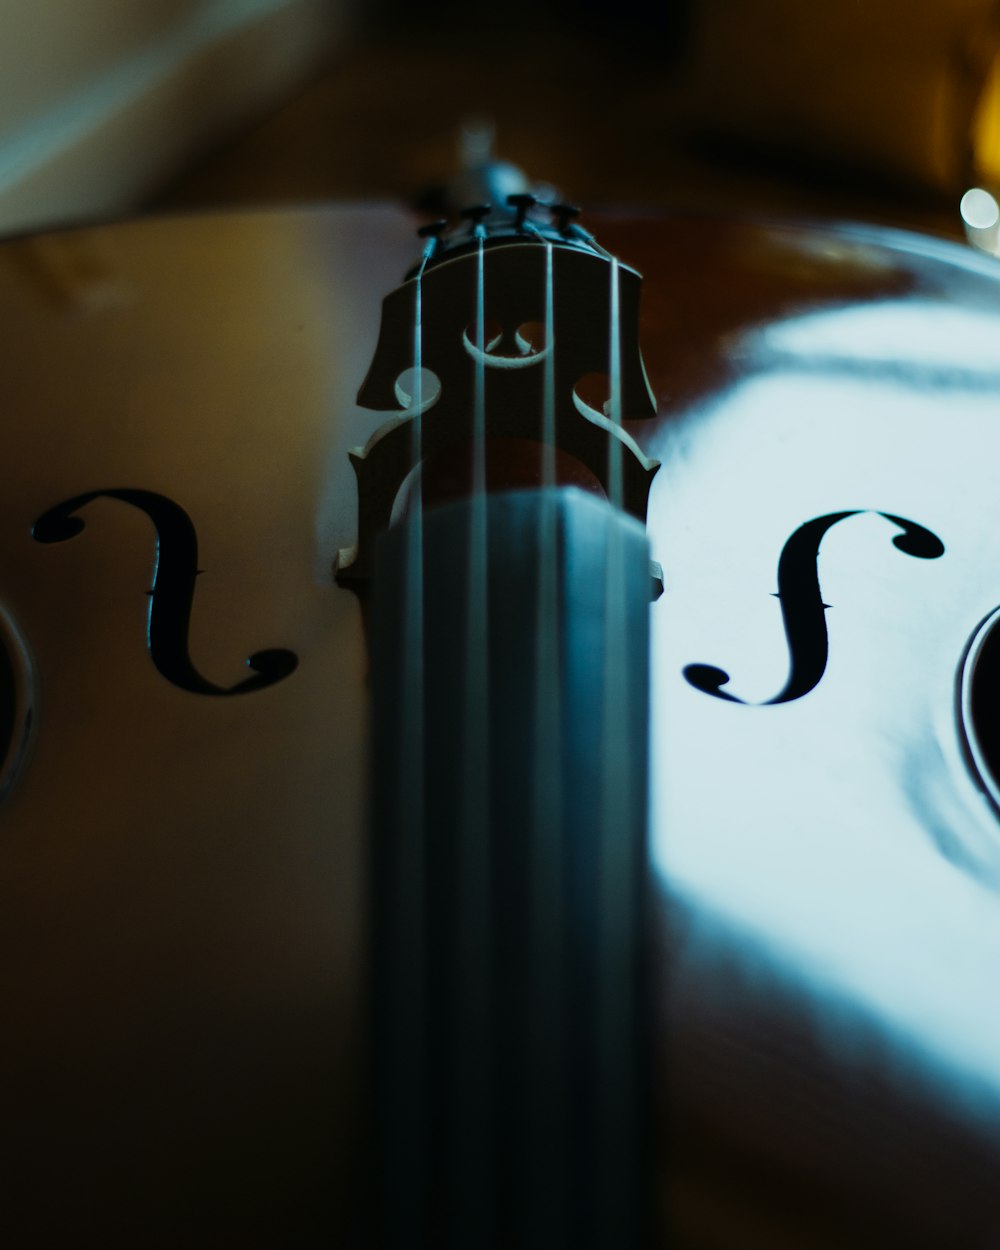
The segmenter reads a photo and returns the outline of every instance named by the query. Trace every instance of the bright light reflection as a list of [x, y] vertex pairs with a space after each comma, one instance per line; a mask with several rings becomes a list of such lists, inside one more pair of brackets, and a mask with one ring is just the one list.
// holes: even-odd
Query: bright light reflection
[[992, 194], [984, 189], [979, 187], [969, 189], [961, 199], [960, 210], [967, 238], [970, 244], [979, 249], [997, 255], [998, 235], [998, 225], [1000, 225], [1000, 207]]
[[960, 209], [963, 219], [968, 225], [978, 229], [984, 229], [995, 226], [1000, 218], [1000, 208], [992, 194], [981, 188], [972, 188], [966, 192], [961, 200]]
[[948, 371], [950, 384], [961, 385], [960, 373], [969, 373], [968, 381], [977, 387], [994, 383], [999, 368], [1000, 318], [977, 309], [943, 305], [940, 301], [911, 298], [801, 315], [772, 325], [759, 334], [767, 348], [778, 355], [800, 358], [804, 367], [824, 369], [836, 368], [840, 362], [854, 374], [860, 366], [885, 365], [889, 381], [906, 383], [896, 371], [900, 365], [913, 370], [911, 385], [919, 389], [927, 384], [927, 370]]
[[[1000, 315], [979, 305], [911, 297], [799, 315], [748, 335], [743, 342], [760, 371], [668, 431], [653, 451], [674, 468], [669, 490], [655, 488], [649, 521], [655, 554], [664, 558], [671, 590], [653, 609], [653, 837], [657, 869], [684, 924], [687, 980], [677, 1009], [693, 1016], [706, 1009], [707, 986], [748, 985], [747, 999], [723, 1004], [727, 1030], [735, 1036], [779, 982], [798, 1001], [811, 1038], [819, 1037], [832, 1073], [882, 1071], [898, 1090], [926, 1080], [949, 1113], [975, 1123], [1000, 1113], [1000, 906], [1000, 837], [959, 756], [953, 714], [955, 670], [972, 627], [1000, 600], [1000, 535], [993, 505], [1000, 434], [995, 397], [1000, 386]], [[778, 691], [787, 671], [787, 648], [773, 598], [776, 559], [788, 535], [807, 518], [858, 507], [888, 509], [926, 524], [946, 540], [947, 558], [929, 564], [907, 559], [893, 547], [884, 517], [859, 515], [829, 534], [819, 567], [830, 633], [830, 666], [820, 685], [803, 700], [778, 707], [739, 707], [709, 698], [687, 685], [681, 671], [691, 661], [719, 664], [732, 674], [733, 693], [762, 700]]]

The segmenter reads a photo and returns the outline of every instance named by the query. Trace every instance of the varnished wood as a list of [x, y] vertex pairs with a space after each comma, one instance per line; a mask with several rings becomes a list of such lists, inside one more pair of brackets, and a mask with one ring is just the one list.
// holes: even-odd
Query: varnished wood
[[[350, 1224], [358, 1119], [365, 672], [358, 604], [329, 580], [334, 551], [352, 541], [354, 489], [346, 449], [364, 442], [379, 418], [354, 404], [377, 334], [379, 301], [412, 259], [412, 220], [398, 210], [326, 209], [148, 221], [7, 244], [0, 250], [0, 303], [6, 326], [0, 381], [7, 486], [0, 504], [3, 607], [26, 641], [38, 682], [30, 755], [0, 812], [0, 951], [5, 999], [3, 1148], [8, 1226], [20, 1236], [99, 1234], [108, 1245], [336, 1240]], [[992, 264], [933, 241], [875, 231], [607, 216], [597, 234], [644, 274], [642, 344], [660, 415], [630, 431], [665, 466], [652, 487], [649, 532], [667, 589], [653, 608], [652, 833], [668, 936], [662, 995], [662, 1201], [681, 1243], [851, 1247], [986, 1245], [993, 1221], [1000, 1083], [995, 974], [1000, 958], [1000, 840], [994, 811], [967, 765], [955, 716], [956, 681], [967, 641], [1000, 599], [995, 501], [1000, 287]], [[148, 519], [114, 498], [89, 503], [79, 537], [44, 547], [30, 529], [46, 509], [88, 490], [154, 489], [179, 501], [197, 526], [200, 556], [191, 639], [192, 660], [219, 685], [239, 681], [249, 652], [283, 646], [299, 654], [297, 672], [269, 689], [230, 698], [203, 698], [169, 685], [151, 663], [143, 638], [154, 538]], [[689, 663], [720, 664], [739, 698], [764, 702], [783, 686], [789, 666], [773, 578], [783, 542], [809, 518], [864, 508], [911, 518], [942, 537], [944, 557], [917, 561], [893, 546], [894, 528], [880, 515], [854, 516], [825, 537], [818, 569], [831, 641], [827, 672], [798, 702], [753, 708], [712, 699], [682, 676]]]

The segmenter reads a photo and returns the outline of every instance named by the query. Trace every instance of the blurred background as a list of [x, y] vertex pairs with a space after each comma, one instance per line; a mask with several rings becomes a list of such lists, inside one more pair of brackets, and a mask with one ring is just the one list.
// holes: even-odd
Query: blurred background
[[[446, 0], [427, 6], [390, 0], [0, 0], [0, 234], [141, 212], [350, 199], [412, 200], [452, 169], [458, 124], [471, 116], [494, 121], [500, 153], [583, 204], [650, 205], [674, 210], [855, 218], [962, 236], [959, 200], [970, 186], [1000, 184], [1000, 0], [882, 0], [877, 4], [806, 5], [797, 0], [539, 0], [528, 6], [478, 6]], [[980, 201], [972, 228], [981, 243], [996, 241], [988, 202]]]

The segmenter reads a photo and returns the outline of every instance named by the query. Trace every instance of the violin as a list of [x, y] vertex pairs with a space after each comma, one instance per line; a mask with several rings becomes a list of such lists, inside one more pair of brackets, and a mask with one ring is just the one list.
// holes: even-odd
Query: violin
[[412, 215], [392, 207], [332, 207], [141, 220], [14, 240], [0, 246], [4, 338], [1, 647], [4, 1220], [12, 1246], [88, 1234], [110, 1245], [613, 1245], [851, 1247], [993, 1245], [1000, 1150], [1000, 771], [996, 709], [999, 536], [994, 497], [1000, 294], [996, 263], [941, 241], [874, 228], [553, 211], [519, 201], [416, 239]]

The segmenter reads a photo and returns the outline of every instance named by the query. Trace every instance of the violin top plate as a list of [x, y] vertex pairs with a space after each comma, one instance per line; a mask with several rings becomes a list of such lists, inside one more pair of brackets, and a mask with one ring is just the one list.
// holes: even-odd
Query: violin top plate
[[[54, 1229], [106, 1223], [109, 1174], [117, 1177], [120, 1227], [253, 1227], [315, 1231], [350, 1209], [363, 961], [366, 656], [358, 600], [330, 578], [336, 551], [352, 544], [356, 498], [349, 456], [386, 417], [356, 403], [378, 333], [381, 300], [414, 258], [413, 220], [394, 207], [357, 206], [148, 219], [0, 244], [0, 437], [8, 477], [0, 504], [0, 607], [31, 671], [31, 737], [0, 807], [0, 955], [10, 1024], [3, 1044], [11, 1085], [5, 1152], [23, 1177], [23, 1219], [55, 1174], [44, 1217]], [[653, 480], [647, 526], [666, 589], [652, 608], [651, 847], [666, 936], [661, 967], [663, 1106], [674, 1144], [668, 1163], [678, 1225], [705, 1236], [710, 1191], [728, 1166], [751, 1178], [716, 1224], [718, 1238], [751, 1214], [779, 1243], [791, 1182], [832, 1207], [846, 1193], [871, 1222], [823, 1245], [886, 1246], [879, 1230], [906, 1228], [910, 1245], [987, 1245], [1000, 1139], [1000, 820], [963, 689], [972, 640], [1000, 603], [1000, 267], [955, 245], [875, 228], [606, 215], [590, 228], [643, 277], [640, 341], [658, 412], [627, 431], [662, 467]], [[56, 542], [31, 533], [41, 517], [76, 500], [79, 526]], [[249, 686], [246, 657], [278, 652]]]

